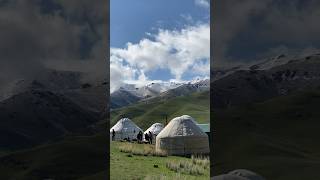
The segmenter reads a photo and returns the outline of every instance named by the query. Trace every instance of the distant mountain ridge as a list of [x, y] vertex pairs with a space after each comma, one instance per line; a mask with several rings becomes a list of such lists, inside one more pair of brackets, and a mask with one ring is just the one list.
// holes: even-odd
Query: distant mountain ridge
[[195, 80], [182, 83], [174, 82], [168, 82], [156, 83], [158, 82], [150, 83], [140, 88], [136, 88], [134, 84], [126, 84], [119, 89], [114, 92], [110, 94], [111, 102], [111, 108], [114, 109], [126, 106], [137, 102], [159, 97], [164, 98], [169, 98], [179, 96], [187, 95], [196, 92], [200, 92], [204, 91], [209, 90], [209, 86], [210, 80], [208, 79], [199, 79]]
[[107, 107], [107, 82], [103, 80], [98, 80], [94, 82], [85, 81], [86, 73], [67, 71], [47, 70], [34, 79], [23, 79], [13, 82], [6, 95], [0, 102], [0, 130], [1, 134], [0, 143], [0, 148], [18, 149], [40, 144], [57, 139], [68, 134], [89, 134], [96, 130], [92, 126], [98, 121], [105, 118]]
[[[213, 107], [219, 108], [255, 102], [259, 102], [273, 97], [285, 95], [298, 91], [306, 89], [320, 88], [320, 72], [318, 71], [320, 68], [320, 54], [311, 54], [297, 58], [289, 58], [284, 55], [279, 58], [249, 66], [247, 68], [239, 69], [217, 80], [211, 80], [211, 95], [213, 98]], [[279, 62], [281, 58], [286, 58]], [[277, 60], [277, 64], [273, 62]]]

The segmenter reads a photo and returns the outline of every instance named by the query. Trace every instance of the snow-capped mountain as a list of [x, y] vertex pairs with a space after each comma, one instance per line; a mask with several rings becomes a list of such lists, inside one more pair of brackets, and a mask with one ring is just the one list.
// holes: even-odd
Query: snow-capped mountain
[[105, 119], [108, 99], [106, 95], [108, 83], [102, 79], [96, 81], [87, 77], [85, 73], [69, 71], [45, 70], [33, 79], [19, 79], [11, 82], [5, 87], [1, 89], [2, 99], [0, 99], [0, 128], [1, 134], [0, 143], [0, 147], [20, 148], [39, 144], [64, 136], [65, 134], [76, 133], [89, 134], [96, 130], [94, 124], [102, 119]]
[[[140, 87], [138, 87], [134, 84], [125, 84], [119, 88], [120, 89], [114, 92], [121, 91], [125, 91], [131, 93], [131, 94], [141, 98], [150, 97], [156, 96], [165, 91], [176, 88], [184, 84], [185, 83], [171, 82], [152, 82]], [[113, 92], [111, 95], [114, 94]]]
[[226, 107], [248, 103], [255, 102], [259, 102], [278, 96], [288, 95], [289, 94], [300, 91], [316, 89], [320, 87], [320, 76], [319, 72], [320, 66], [320, 56], [319, 52], [314, 54], [306, 54], [295, 56], [282, 55], [275, 58], [270, 58], [268, 61], [260, 62], [255, 65], [251, 66], [247, 69], [238, 70], [218, 80], [211, 82], [211, 96], [213, 100], [213, 107]]
[[169, 98], [175, 96], [180, 96], [189, 94], [193, 92], [198, 92], [202, 91], [209, 90], [210, 83], [210, 79], [196, 79], [191, 81], [181, 82], [152, 82], [145, 85], [141, 87], [137, 87], [133, 84], [126, 84], [121, 87], [110, 95], [111, 97], [111, 109], [122, 107], [137, 102], [141, 100], [158, 97], [167, 97]]

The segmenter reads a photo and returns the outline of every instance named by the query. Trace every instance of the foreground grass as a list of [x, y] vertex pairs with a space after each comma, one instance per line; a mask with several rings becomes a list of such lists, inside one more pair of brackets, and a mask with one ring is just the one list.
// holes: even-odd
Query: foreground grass
[[213, 155], [215, 158], [215, 163], [212, 169], [215, 176], [235, 169], [242, 168], [248, 169], [256, 172], [268, 179], [277, 180], [299, 180], [303, 179], [314, 180], [319, 180], [320, 158], [320, 144], [318, 141], [320, 134], [319, 128], [320, 126], [320, 113], [319, 109], [320, 99], [320, 91], [316, 92], [301, 92], [286, 96], [278, 97], [264, 102], [222, 110], [216, 109], [214, 113], [215, 120], [212, 125], [217, 130], [214, 134], [214, 148]]
[[143, 144], [139, 145], [132, 143], [122, 143], [119, 147], [120, 152], [129, 153], [133, 155], [148, 156], [152, 156], [165, 157], [169, 156], [166, 153], [162, 152], [156, 152], [154, 146], [155, 145], [147, 144]]
[[210, 164], [209, 157], [198, 157], [192, 156], [191, 161], [171, 161], [167, 162], [166, 167], [169, 169], [174, 171], [178, 173], [186, 174], [198, 176], [199, 175], [204, 175], [209, 168], [210, 168]]
[[[152, 145], [132, 144], [121, 142], [111, 142], [110, 163], [111, 172], [110, 176], [112, 180], [120, 179], [131, 179], [142, 180], [146, 179], [151, 180], [182, 179], [186, 179], [205, 180], [209, 179], [209, 165], [205, 164], [199, 165], [193, 160], [197, 159], [173, 156], [167, 156], [161, 157], [152, 155], [148, 149], [152, 148]], [[203, 170], [201, 174], [191, 174], [187, 172], [179, 172], [169, 168], [167, 165], [168, 163], [172, 165], [181, 163], [182, 164], [190, 164], [197, 167], [202, 167]], [[128, 147], [135, 149], [130, 152], [124, 152], [124, 149], [129, 149]], [[139, 148], [141, 153], [134, 155], [135, 152], [139, 151]], [[204, 168], [205, 165], [208, 168]]]
[[90, 180], [97, 179], [107, 179], [106, 166], [107, 162], [106, 157], [106, 134], [99, 134], [94, 136], [81, 136], [67, 138], [60, 142], [39, 146], [34, 148], [7, 154], [0, 157], [0, 179], [7, 180], [18, 180], [23, 179], [42, 180], [47, 178], [63, 180], [72, 179]]

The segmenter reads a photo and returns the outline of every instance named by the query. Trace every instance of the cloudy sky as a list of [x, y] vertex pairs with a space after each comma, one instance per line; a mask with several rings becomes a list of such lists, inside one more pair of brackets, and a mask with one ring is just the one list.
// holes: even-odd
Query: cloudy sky
[[320, 0], [224, 0], [222, 1], [214, 1], [213, 6], [213, 22], [214, 26], [213, 31], [213, 55], [214, 59], [213, 66], [222, 66], [230, 63], [244, 63], [285, 53], [302, 53], [319, 52], [320, 42], [320, 25], [319, 21], [320, 13]]
[[110, 68], [111, 92], [117, 89], [124, 83], [133, 83], [139, 86], [152, 81], [182, 81], [189, 80], [200, 77], [208, 77], [210, 69], [209, 61], [210, 51], [210, 20], [209, 1], [205, 0], [183, 0], [183, 4], [181, 0], [139, 0], [135, 1], [127, 0], [111, 0], [110, 43]]
[[106, 52], [102, 45], [107, 41], [104, 37], [108, 33], [104, 26], [107, 22], [107, 9], [105, 1], [95, 0], [27, 0], [0, 0], [0, 90], [8, 84], [18, 79], [24, 79], [33, 78], [46, 68], [62, 70], [71, 70], [87, 72], [94, 76], [106, 77], [107, 67], [106, 58]]

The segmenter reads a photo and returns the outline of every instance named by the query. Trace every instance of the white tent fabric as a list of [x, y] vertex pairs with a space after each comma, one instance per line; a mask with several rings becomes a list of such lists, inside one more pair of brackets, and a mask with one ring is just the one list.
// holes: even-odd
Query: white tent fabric
[[112, 130], [116, 131], [115, 132], [115, 140], [122, 140], [126, 138], [135, 139], [137, 138], [137, 133], [138, 135], [139, 131], [143, 132], [144, 131], [140, 128], [132, 121], [128, 118], [121, 118], [110, 130], [110, 136], [112, 136]]
[[[144, 134], [149, 133], [149, 130], [153, 135], [153, 140], [155, 140], [156, 136], [161, 132], [164, 127], [164, 125], [160, 123], [155, 123], [147, 129], [144, 133]], [[145, 136], [143, 136], [144, 141], [145, 140]]]
[[160, 132], [156, 138], [156, 150], [159, 152], [165, 152], [171, 155], [183, 155], [198, 154], [202, 154], [209, 153], [209, 144], [208, 135], [201, 130], [196, 124], [195, 120], [191, 117], [187, 115], [183, 115], [183, 116], [172, 119], [164, 129]]
[[149, 131], [155, 135], [158, 135], [164, 127], [164, 125], [160, 123], [155, 123], [147, 129], [144, 133], [149, 133]]

